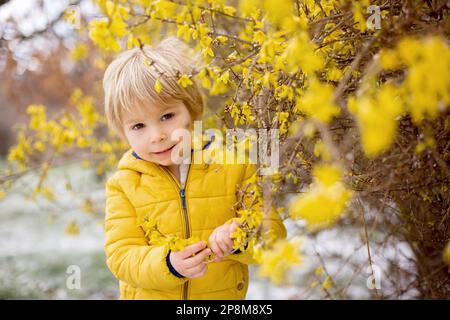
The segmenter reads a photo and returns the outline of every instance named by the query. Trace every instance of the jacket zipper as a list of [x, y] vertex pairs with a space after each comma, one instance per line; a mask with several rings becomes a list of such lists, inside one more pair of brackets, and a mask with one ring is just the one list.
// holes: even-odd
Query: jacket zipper
[[[188, 214], [186, 203], [186, 196], [185, 198], [188, 183], [189, 173], [191, 168], [191, 164], [189, 164], [189, 166], [186, 178], [184, 187], [181, 187], [180, 183], [178, 181], [169, 170], [162, 167], [163, 171], [167, 173], [171, 179], [172, 180], [174, 181], [176, 185], [179, 190], [179, 192], [181, 200], [181, 204], [183, 212], [185, 229], [185, 239], [189, 238], [191, 235], [190, 227], [189, 223]], [[183, 284], [182, 299], [184, 300], [188, 300], [188, 296], [189, 280], [188, 280]], [[191, 159], [192, 161], [192, 157], [191, 155]]]

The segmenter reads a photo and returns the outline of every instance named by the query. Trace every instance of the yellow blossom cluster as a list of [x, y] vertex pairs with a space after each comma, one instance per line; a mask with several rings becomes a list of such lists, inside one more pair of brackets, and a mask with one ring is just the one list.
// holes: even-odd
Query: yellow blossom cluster
[[259, 276], [268, 278], [276, 284], [281, 284], [285, 279], [287, 271], [294, 266], [298, 266], [301, 262], [300, 249], [302, 242], [301, 238], [294, 238], [289, 241], [284, 239], [275, 242], [272, 248], [262, 251], [259, 256], [260, 267], [257, 272]]
[[449, 266], [450, 269], [450, 241], [445, 247], [443, 253], [443, 258], [444, 262]]
[[[356, 117], [359, 123], [362, 145], [365, 152], [369, 157], [373, 157], [386, 150], [391, 146], [397, 133], [398, 120], [402, 114], [409, 113], [415, 123], [419, 123], [426, 118], [431, 119], [436, 118], [439, 112], [445, 110], [450, 104], [450, 51], [450, 47], [443, 38], [435, 37], [422, 39], [414, 38], [403, 38], [395, 48], [381, 51], [377, 61], [381, 70], [389, 72], [397, 70], [405, 70], [405, 79], [399, 83], [386, 82], [378, 86], [375, 82], [375, 75], [371, 73], [367, 74], [359, 91], [356, 95], [352, 95], [348, 100], [348, 108]], [[417, 147], [417, 152], [421, 152], [425, 148], [433, 145], [433, 141], [429, 138]]]
[[121, 48], [117, 38], [123, 38], [127, 33], [127, 23], [125, 22], [128, 17], [129, 8], [123, 6], [116, 1], [109, 1], [101, 0], [97, 2], [105, 15], [106, 15], [106, 19], [97, 19], [90, 22], [89, 27], [89, 35], [93, 42], [100, 48], [104, 50], [111, 50], [115, 52], [119, 52]]
[[19, 128], [17, 144], [10, 149], [8, 155], [8, 160], [11, 164], [15, 164], [19, 170], [24, 170], [28, 167], [33, 165], [34, 155], [39, 155], [44, 158], [53, 153], [57, 156], [69, 151], [71, 149], [76, 148], [90, 150], [89, 155], [104, 154], [104, 161], [98, 161], [96, 169], [98, 174], [102, 174], [107, 168], [111, 168], [115, 166], [117, 162], [117, 153], [125, 150], [126, 146], [124, 142], [118, 139], [110, 139], [106, 137], [108, 141], [99, 139], [95, 137], [94, 132], [97, 128], [106, 125], [105, 119], [96, 110], [94, 106], [93, 98], [89, 96], [84, 96], [80, 89], [75, 89], [69, 100], [69, 105], [73, 106], [74, 113], [68, 108], [49, 118], [45, 105], [29, 105], [26, 112], [29, 116], [29, 122], [27, 126]]
[[327, 165], [317, 165], [313, 170], [314, 180], [308, 190], [295, 198], [290, 205], [290, 217], [295, 220], [299, 219], [303, 219], [307, 222], [307, 226], [312, 229], [326, 227], [332, 224], [340, 217], [352, 195], [351, 191], [347, 189], [342, 181], [342, 172], [337, 166]]
[[[171, 235], [165, 235], [158, 229], [158, 225], [157, 221], [153, 219], [147, 214], [144, 218], [142, 222], [137, 225], [140, 227], [142, 227], [145, 233], [145, 236], [149, 244], [156, 246], [165, 246], [167, 250], [176, 251], [182, 251], [185, 247], [200, 241], [198, 237], [194, 236], [186, 239], [182, 238], [175, 234]], [[215, 257], [213, 253], [207, 258], [207, 262], [213, 261]]]
[[417, 123], [421, 122], [426, 116], [433, 120], [438, 115], [438, 111], [442, 111], [450, 105], [450, 69], [450, 45], [442, 38], [436, 36], [422, 39], [409, 37], [402, 39], [394, 49], [383, 51], [380, 55], [380, 63], [383, 68], [387, 70], [393, 70], [406, 68], [406, 78], [398, 89], [407, 112], [411, 114], [413, 120]]
[[65, 234], [72, 236], [75, 236], [79, 235], [80, 231], [79, 227], [76, 221], [75, 220], [71, 220], [67, 225], [65, 229]]
[[376, 90], [372, 90], [372, 95], [367, 94], [356, 97], [351, 97], [348, 102], [349, 110], [354, 113], [359, 123], [362, 144], [365, 151], [368, 156], [372, 157], [377, 155], [390, 147], [396, 134], [398, 121], [397, 117], [400, 116], [403, 110], [403, 106], [399, 98], [397, 89], [389, 83], [385, 83]]

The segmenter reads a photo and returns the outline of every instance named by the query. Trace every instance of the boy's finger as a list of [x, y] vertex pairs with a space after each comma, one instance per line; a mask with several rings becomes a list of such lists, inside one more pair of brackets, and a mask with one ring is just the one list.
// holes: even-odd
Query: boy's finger
[[187, 268], [191, 268], [196, 266], [200, 264], [205, 261], [208, 255], [211, 254], [211, 249], [207, 248], [203, 250], [195, 255], [194, 257], [188, 258], [185, 261], [185, 265]]
[[196, 243], [188, 246], [182, 251], [183, 253], [182, 257], [185, 259], [204, 249], [206, 247], [206, 243], [202, 241], [200, 241]]
[[213, 253], [215, 254], [214, 261], [215, 262], [220, 262], [222, 259], [224, 254], [220, 249], [217, 244], [215, 244], [211, 246], [211, 250], [214, 247]]
[[233, 222], [230, 228], [230, 235], [236, 231], [236, 230], [240, 225], [239, 223], [235, 222], [234, 224]]
[[227, 244], [225, 239], [224, 238], [226, 237], [221, 236], [220, 238], [219, 236], [217, 242], [222, 252], [224, 253], [229, 251], [229, 248]]
[[207, 267], [206, 263], [202, 263], [194, 267], [187, 269], [189, 273], [189, 274], [193, 275], [190, 277], [194, 277], [205, 270]]
[[234, 242], [231, 236], [233, 232], [230, 232], [228, 235], [227, 239], [226, 240], [227, 245], [229, 246], [229, 250], [231, 250], [233, 248], [234, 244]]

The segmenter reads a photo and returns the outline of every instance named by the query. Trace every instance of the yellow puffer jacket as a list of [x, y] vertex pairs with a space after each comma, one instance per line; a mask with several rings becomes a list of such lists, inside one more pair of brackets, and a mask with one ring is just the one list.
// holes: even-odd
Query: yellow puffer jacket
[[[175, 234], [184, 238], [195, 236], [208, 243], [208, 238], [214, 229], [236, 217], [236, 210], [231, 209], [237, 201], [237, 186], [245, 187], [255, 173], [255, 165], [228, 165], [200, 163], [190, 165], [185, 187], [185, 197], [183, 197], [179, 182], [167, 168], [138, 158], [132, 150], [128, 150], [119, 162], [118, 171], [107, 181], [106, 189], [105, 243], [106, 263], [120, 284], [120, 299], [245, 299], [248, 287], [248, 264], [256, 263], [248, 251], [226, 256], [222, 261], [209, 263], [207, 273], [201, 278], [179, 278], [171, 273], [166, 263], [167, 247], [152, 245], [146, 240], [144, 227], [139, 226], [147, 214], [157, 222], [158, 229], [165, 235]], [[264, 219], [263, 224], [273, 229], [277, 237], [286, 237], [286, 230], [281, 220], [275, 215]], [[202, 150], [193, 150], [193, 154]]]

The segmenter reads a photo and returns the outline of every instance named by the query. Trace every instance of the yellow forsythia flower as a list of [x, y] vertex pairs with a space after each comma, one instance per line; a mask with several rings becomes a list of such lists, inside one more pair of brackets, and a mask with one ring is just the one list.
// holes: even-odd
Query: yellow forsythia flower
[[325, 123], [329, 123], [333, 117], [339, 115], [340, 109], [334, 102], [334, 91], [333, 87], [327, 84], [324, 84], [317, 80], [313, 79], [310, 84], [305, 94], [302, 98], [297, 98], [296, 110], [303, 111], [309, 116], [318, 120]]
[[178, 25], [177, 36], [178, 38], [182, 38], [185, 42], [189, 43], [193, 29], [190, 28], [189, 24], [180, 24], [182, 25]]
[[268, 15], [269, 20], [275, 24], [280, 24], [284, 19], [288, 17], [292, 17], [294, 8], [294, 2], [291, 0], [264, 0], [263, 4], [264, 8]]
[[318, 140], [315, 145], [314, 148], [314, 155], [317, 157], [322, 157], [323, 160], [328, 161], [331, 159], [331, 156], [329, 151], [323, 140]]
[[309, 189], [304, 193], [298, 196], [290, 205], [290, 216], [294, 219], [302, 218], [308, 223], [308, 227], [313, 228], [326, 227], [333, 223], [342, 213], [345, 208], [348, 201], [352, 197], [352, 192], [346, 188], [342, 181], [342, 174], [339, 168], [332, 166], [319, 166], [314, 169], [314, 180]]
[[384, 84], [379, 89], [376, 94], [370, 95], [366, 95], [356, 98], [350, 98], [348, 102], [349, 106], [349, 110], [355, 114], [358, 121], [362, 137], [361, 137], [363, 148], [367, 156], [373, 157], [381, 152], [386, 150], [392, 145], [396, 132], [398, 123], [397, 118], [402, 113], [403, 109], [402, 104], [398, 96], [398, 92], [395, 87], [389, 84]]
[[433, 120], [438, 114], [439, 110], [443, 110], [450, 105], [450, 69], [450, 48], [445, 39], [436, 36], [422, 39], [407, 37], [401, 40], [395, 48], [382, 51], [379, 57], [379, 63], [382, 68], [389, 70], [393, 70], [402, 68], [406, 68], [406, 78], [399, 87], [399, 89], [405, 109], [410, 113], [414, 122], [419, 123], [427, 116]]
[[117, 39], [123, 37], [127, 32], [127, 25], [119, 14], [115, 14], [110, 21], [101, 19], [94, 20], [90, 22], [89, 27], [89, 35], [93, 42], [98, 45], [99, 48], [106, 50], [111, 50], [117, 53], [121, 49], [120, 45]]
[[87, 45], [82, 43], [77, 43], [70, 53], [70, 58], [75, 61], [79, 61], [85, 59], [87, 56]]
[[446, 264], [450, 267], [450, 241], [445, 247], [445, 248], [443, 252], [443, 259]]
[[[321, 70], [324, 66], [324, 59], [321, 53], [316, 50], [317, 46], [311, 42], [308, 32], [300, 32], [296, 31], [295, 35], [287, 42], [287, 46], [283, 53], [279, 57], [280, 68], [288, 72], [297, 72], [299, 68], [304, 73], [308, 75], [313, 75], [315, 71]], [[283, 68], [284, 63], [286, 63], [286, 68]]]
[[365, 32], [367, 29], [366, 18], [364, 14], [365, 9], [366, 9], [369, 4], [369, 0], [365, 0], [361, 1], [354, 1], [353, 4], [352, 10], [354, 19], [357, 24], [355, 25], [361, 32]]
[[322, 266], [319, 267], [314, 270], [315, 275], [320, 276], [324, 273], [324, 270]]
[[43, 126], [44, 123], [45, 125], [46, 119], [46, 107], [43, 105], [38, 105], [32, 104], [27, 107], [26, 113], [30, 115], [30, 125], [29, 125], [32, 130], [36, 130]]
[[340, 182], [342, 174], [340, 169], [338, 167], [334, 166], [323, 166], [319, 165], [314, 168], [314, 173], [313, 171], [314, 176], [317, 180], [318, 181], [325, 186], [332, 186], [332, 185]]
[[156, 80], [154, 86], [154, 88], [157, 93], [161, 93], [162, 89], [162, 86], [160, 81], [158, 80]]
[[405, 92], [405, 101], [409, 112], [416, 123], [420, 122], [427, 116], [432, 119], [436, 117], [440, 109], [443, 110], [450, 105], [450, 47], [445, 40], [437, 37], [433, 37], [425, 40], [411, 39], [407, 38], [402, 40], [399, 44], [397, 50], [401, 59], [408, 67], [407, 76], [403, 85]]
[[77, 11], [75, 8], [76, 7], [69, 7], [64, 11], [63, 18], [66, 22], [70, 24], [75, 26], [77, 22], [79, 13]]
[[88, 198], [84, 200], [82, 207], [82, 211], [86, 212], [84, 213], [93, 214], [94, 212], [94, 208], [93, 203], [91, 199]]
[[79, 234], [80, 232], [79, 228], [75, 220], [71, 220], [66, 227], [65, 232], [67, 235], [71, 235], [74, 236]]
[[201, 240], [195, 236], [187, 239], [183, 239], [176, 235], [165, 235], [158, 230], [157, 221], [151, 218], [147, 215], [142, 223], [138, 224], [138, 226], [142, 227], [145, 233], [145, 236], [150, 244], [155, 245], [161, 245], [166, 246], [168, 250], [175, 251], [179, 251], [183, 250], [187, 246], [193, 244]]
[[329, 289], [334, 285], [336, 284], [332, 281], [332, 280], [330, 275], [328, 275], [322, 284], [322, 289]]
[[43, 193], [45, 198], [50, 201], [54, 200], [55, 198], [53, 191], [49, 188], [48, 187], [43, 189]]
[[33, 145], [34, 149], [40, 152], [43, 152], [45, 149], [45, 144], [41, 141], [36, 141]]
[[268, 278], [276, 284], [280, 284], [285, 278], [286, 272], [292, 267], [301, 263], [301, 260], [299, 252], [299, 248], [302, 242], [298, 237], [288, 241], [284, 239], [276, 241], [272, 249], [264, 250], [260, 256], [260, 261], [261, 265], [258, 271], [259, 276]]
[[178, 80], [177, 82], [183, 87], [185, 88], [189, 85], [192, 85], [193, 83], [189, 76], [187, 75], [182, 75]]
[[416, 145], [415, 152], [419, 154], [423, 152], [425, 150], [430, 147], [432, 147], [435, 145], [435, 141], [433, 137], [429, 136], [425, 138], [424, 141], [420, 142]]

